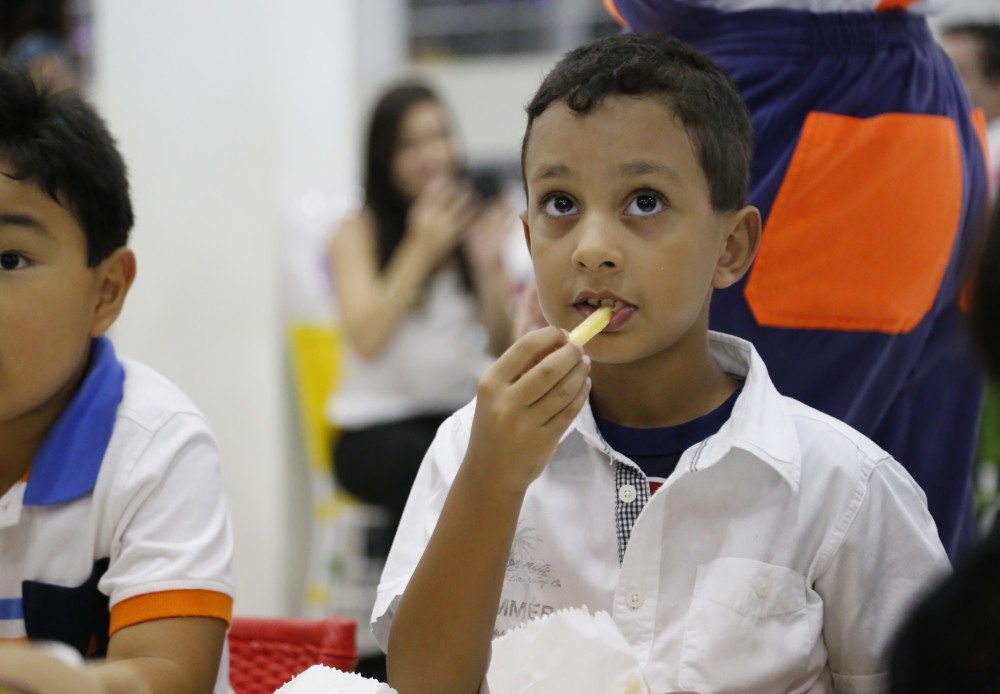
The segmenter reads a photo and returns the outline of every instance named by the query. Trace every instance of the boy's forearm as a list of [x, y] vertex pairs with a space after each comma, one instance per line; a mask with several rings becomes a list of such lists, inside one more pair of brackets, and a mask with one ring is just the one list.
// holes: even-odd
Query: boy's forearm
[[453, 485], [429, 544], [405, 591], [392, 624], [388, 646], [389, 684], [407, 694], [478, 691], [488, 666], [497, 606], [523, 495], [502, 495], [477, 481], [467, 465], [463, 465]]

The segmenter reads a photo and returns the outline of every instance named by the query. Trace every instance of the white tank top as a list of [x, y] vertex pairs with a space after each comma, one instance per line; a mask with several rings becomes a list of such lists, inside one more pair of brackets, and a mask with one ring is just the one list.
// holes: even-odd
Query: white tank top
[[466, 404], [475, 394], [479, 378], [493, 361], [486, 350], [486, 331], [478, 321], [474, 296], [462, 286], [458, 270], [450, 267], [439, 271], [430, 282], [422, 303], [411, 309], [383, 350], [372, 359], [362, 359], [345, 340], [345, 357], [340, 382], [327, 402], [326, 415], [332, 424], [341, 429], [355, 429], [428, 414], [449, 413]]

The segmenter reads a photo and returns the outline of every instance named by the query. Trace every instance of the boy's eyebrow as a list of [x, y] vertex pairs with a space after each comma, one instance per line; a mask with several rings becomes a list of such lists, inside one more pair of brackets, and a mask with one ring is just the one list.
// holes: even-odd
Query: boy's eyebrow
[[532, 180], [540, 180], [548, 178], [564, 177], [570, 175], [570, 170], [568, 166], [561, 164], [555, 164], [537, 168], [532, 176], [531, 175]]
[[[669, 166], [660, 163], [639, 161], [624, 164], [619, 167], [619, 172], [623, 175], [633, 177], [654, 174], [664, 175], [678, 180], [682, 179], [677, 170]], [[560, 164], [539, 167], [531, 177], [533, 181], [549, 178], [563, 177], [572, 175], [570, 167]]]
[[14, 213], [0, 213], [0, 227], [14, 226], [28, 229], [46, 236], [52, 236], [50, 230], [38, 220], [30, 215]]
[[639, 176], [651, 174], [657, 174], [664, 175], [678, 180], [682, 179], [680, 175], [674, 168], [663, 164], [652, 162], [634, 162], [623, 164], [619, 169], [622, 174], [629, 176]]

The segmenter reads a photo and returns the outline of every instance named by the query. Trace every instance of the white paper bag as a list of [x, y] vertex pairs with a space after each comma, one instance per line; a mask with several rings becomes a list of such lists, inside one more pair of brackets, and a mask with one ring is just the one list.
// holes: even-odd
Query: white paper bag
[[638, 662], [625, 638], [606, 611], [592, 615], [585, 607], [561, 610], [525, 623], [493, 641], [491, 660], [487, 676], [489, 694], [550, 694], [554, 692], [572, 692], [576, 694], [650, 694]]
[[313, 665], [276, 690], [275, 694], [397, 694], [396, 690], [384, 683], [353, 673], [348, 673], [329, 667], [321, 665]]

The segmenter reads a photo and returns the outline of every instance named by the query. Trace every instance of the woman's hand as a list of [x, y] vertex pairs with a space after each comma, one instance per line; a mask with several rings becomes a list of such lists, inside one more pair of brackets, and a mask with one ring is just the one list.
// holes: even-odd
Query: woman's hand
[[450, 179], [439, 178], [429, 182], [425, 189], [413, 203], [408, 216], [406, 234], [436, 263], [444, 259], [455, 249], [464, 233], [475, 217], [477, 212], [473, 191], [464, 183]]

